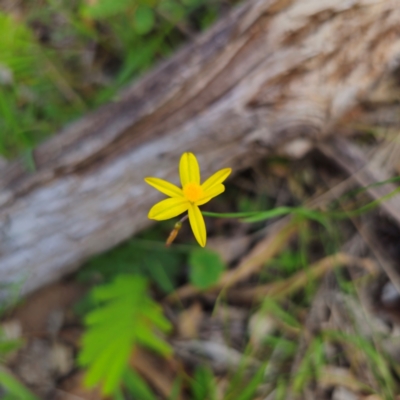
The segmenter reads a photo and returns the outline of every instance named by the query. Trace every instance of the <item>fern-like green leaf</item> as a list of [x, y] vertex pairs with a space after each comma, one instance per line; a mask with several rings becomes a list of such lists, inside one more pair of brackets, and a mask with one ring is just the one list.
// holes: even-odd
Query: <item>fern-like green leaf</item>
[[101, 383], [104, 394], [112, 394], [117, 388], [128, 365], [129, 357], [135, 345], [143, 345], [163, 355], [171, 354], [171, 348], [167, 343], [156, 335], [155, 329], [166, 332], [171, 328], [169, 321], [163, 316], [161, 307], [147, 295], [147, 281], [142, 276], [126, 276], [120, 275], [110, 284], [95, 288], [92, 292], [93, 301], [98, 302], [101, 306], [88, 314], [85, 320], [87, 330], [82, 339], [82, 348], [79, 358], [80, 364], [88, 369], [86, 376], [85, 383], [90, 387]]

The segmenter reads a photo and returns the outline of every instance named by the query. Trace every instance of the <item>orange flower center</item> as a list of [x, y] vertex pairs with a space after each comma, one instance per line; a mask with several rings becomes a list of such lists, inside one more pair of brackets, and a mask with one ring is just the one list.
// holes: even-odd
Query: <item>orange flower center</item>
[[183, 188], [183, 192], [186, 199], [193, 203], [199, 200], [203, 195], [203, 190], [202, 188], [199, 184], [192, 182], [186, 184]]

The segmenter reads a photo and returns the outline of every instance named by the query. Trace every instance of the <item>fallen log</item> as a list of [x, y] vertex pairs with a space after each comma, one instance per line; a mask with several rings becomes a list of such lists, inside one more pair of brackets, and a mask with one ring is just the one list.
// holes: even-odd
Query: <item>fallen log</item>
[[23, 282], [22, 293], [27, 293], [75, 269], [91, 256], [114, 246], [150, 224], [147, 215], [149, 207], [160, 199], [157, 192], [142, 182], [145, 176], [156, 176], [178, 183], [177, 164], [182, 151], [194, 151], [198, 157], [205, 177], [219, 168], [230, 166], [236, 171], [298, 138], [316, 141], [332, 133], [336, 123], [366, 97], [400, 65], [400, 9], [396, 0], [250, 0], [157, 68], [122, 92], [119, 99], [74, 123], [35, 150], [34, 157], [37, 170], [33, 173], [26, 171], [23, 163], [16, 162], [1, 169], [0, 186], [0, 279], [2, 287]]

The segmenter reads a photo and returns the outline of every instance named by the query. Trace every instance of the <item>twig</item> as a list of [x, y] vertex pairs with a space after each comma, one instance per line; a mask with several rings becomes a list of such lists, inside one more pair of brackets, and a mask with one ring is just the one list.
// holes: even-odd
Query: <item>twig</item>
[[355, 257], [342, 253], [338, 253], [324, 258], [311, 265], [305, 270], [300, 271], [284, 281], [280, 281], [247, 289], [234, 289], [229, 291], [228, 298], [233, 301], [248, 304], [261, 301], [266, 297], [279, 298], [289, 295], [306, 285], [310, 279], [316, 279], [320, 278], [333, 269], [339, 267], [354, 265], [361, 267], [372, 273], [376, 273], [377, 269], [370, 259], [366, 259]]

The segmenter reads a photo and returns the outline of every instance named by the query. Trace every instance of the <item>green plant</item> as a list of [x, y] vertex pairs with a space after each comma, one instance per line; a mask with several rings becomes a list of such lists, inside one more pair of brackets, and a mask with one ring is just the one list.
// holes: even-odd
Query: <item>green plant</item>
[[82, 347], [79, 357], [79, 364], [87, 368], [85, 383], [90, 387], [101, 383], [103, 394], [113, 394], [122, 382], [125, 373], [125, 381], [130, 379], [132, 389], [132, 382], [136, 382], [137, 387], [138, 376], [127, 373], [129, 357], [136, 346], [145, 346], [164, 356], [171, 354], [171, 347], [157, 335], [156, 330], [167, 332], [172, 328], [168, 320], [163, 316], [161, 307], [147, 295], [147, 282], [142, 276], [120, 275], [112, 283], [95, 288], [91, 291], [92, 299], [100, 305], [85, 317], [86, 331], [82, 340]]
[[39, 399], [35, 396], [27, 389], [5, 368], [1, 366], [1, 363], [3, 363], [8, 355], [12, 352], [16, 350], [21, 346], [23, 342], [17, 339], [8, 339], [2, 330], [0, 329], [0, 395], [4, 392], [3, 396], [1, 398], [4, 400], [37, 400]]
[[[17, 21], [14, 16], [5, 14], [0, 12], [0, 30], [2, 34], [0, 45], [0, 153], [8, 157], [14, 156], [21, 150], [31, 149], [36, 143], [44, 138], [54, 127], [58, 127], [62, 124], [85, 110], [83, 103], [78, 101], [72, 101], [73, 91], [68, 85], [59, 69], [55, 64], [49, 52], [44, 49], [37, 41], [29, 27], [21, 21]], [[27, 161], [31, 161], [28, 153]]]
[[219, 255], [215, 252], [205, 249], [200, 248], [192, 250], [189, 257], [190, 273], [190, 282], [195, 286], [201, 289], [205, 289], [211, 286], [217, 282], [221, 274], [224, 270], [225, 266]]
[[4, 395], [2, 396], [2, 400], [40, 400], [27, 389], [16, 379], [6, 370], [0, 366], [0, 395], [3, 388], [5, 391]]
[[[31, 151], [37, 144], [69, 122], [107, 101], [111, 101], [121, 87], [144, 72], [161, 59], [167, 56], [191, 34], [191, 28], [187, 29], [194, 19], [194, 25], [203, 27], [206, 20], [210, 23], [216, 18], [215, 9], [219, 5], [207, 0], [101, 0], [90, 2], [83, 0], [64, 2], [45, 0], [38, 4], [26, 1], [17, 16], [0, 11], [0, 29], [2, 36], [0, 43], [0, 155], [10, 158], [23, 154], [27, 169], [35, 169]], [[54, 20], [61, 21], [55, 28]]]
[[122, 381], [125, 388], [127, 392], [136, 398], [143, 400], [156, 400], [156, 397], [148, 386], [138, 374], [134, 370], [130, 369], [126, 369], [126, 370], [122, 377]]
[[303, 267], [302, 262], [302, 257], [300, 251], [294, 251], [290, 249], [286, 249], [279, 254], [278, 257], [271, 260], [266, 264], [266, 267], [271, 268], [271, 267], [280, 271], [282, 271], [288, 274], [291, 274], [298, 271]]
[[307, 383], [313, 378], [319, 376], [321, 369], [325, 362], [324, 349], [324, 343], [321, 337], [315, 337], [311, 342], [304, 357], [301, 362], [296, 372], [296, 374], [293, 378], [292, 388], [295, 393], [301, 393]]
[[192, 400], [215, 400], [217, 397], [217, 389], [215, 380], [213, 372], [209, 368], [205, 366], [200, 366], [196, 368], [191, 386]]
[[324, 338], [331, 341], [340, 343], [348, 346], [350, 350], [354, 349], [354, 351], [364, 355], [366, 359], [368, 368], [373, 374], [379, 385], [380, 392], [386, 400], [393, 399], [396, 393], [396, 384], [391, 371], [391, 363], [388, 359], [387, 354], [381, 348], [376, 347], [375, 343], [360, 334], [353, 334], [330, 330], [326, 330], [324, 333]]
[[121, 274], [137, 274], [151, 279], [160, 290], [165, 293], [169, 293], [175, 288], [183, 260], [182, 254], [174, 248], [165, 248], [164, 243], [155, 241], [146, 241], [133, 239], [108, 252], [92, 258], [87, 264], [79, 273], [79, 280], [85, 282], [100, 282], [104, 283], [109, 282]]
[[243, 363], [243, 366], [238, 371], [232, 379], [223, 399], [226, 400], [250, 400], [254, 399], [257, 390], [262, 382], [263, 382], [267, 363], [263, 363], [260, 367], [258, 367], [254, 374], [250, 379], [246, 375], [246, 371], [243, 367], [247, 364]]
[[283, 309], [278, 302], [272, 299], [267, 297], [263, 302], [261, 308], [262, 312], [269, 314], [288, 326], [294, 329], [300, 329], [301, 325], [298, 321], [293, 315], [293, 314]]

